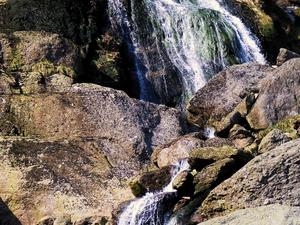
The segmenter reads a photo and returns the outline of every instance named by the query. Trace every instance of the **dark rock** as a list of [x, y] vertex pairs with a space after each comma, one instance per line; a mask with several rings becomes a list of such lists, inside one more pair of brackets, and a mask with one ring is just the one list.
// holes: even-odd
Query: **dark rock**
[[283, 48], [281, 48], [278, 56], [277, 57], [277, 66], [281, 66], [282, 65], [289, 60], [293, 58], [300, 58], [300, 55], [296, 53]]
[[206, 167], [202, 170], [198, 172], [194, 179], [195, 190], [195, 194], [202, 194], [210, 190], [215, 187], [219, 183], [227, 178], [235, 172], [237, 168], [235, 166], [235, 160], [231, 158], [227, 158], [218, 161]]
[[178, 192], [180, 196], [190, 196], [193, 192], [193, 188], [192, 181], [193, 183], [193, 178], [192, 174], [188, 171], [183, 171], [177, 175], [173, 181], [172, 185], [174, 189]]

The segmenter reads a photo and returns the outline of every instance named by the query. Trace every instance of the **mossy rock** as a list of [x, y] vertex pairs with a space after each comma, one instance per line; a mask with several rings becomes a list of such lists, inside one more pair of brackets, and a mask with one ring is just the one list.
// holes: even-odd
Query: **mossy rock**
[[278, 129], [288, 134], [289, 137], [293, 139], [296, 139], [300, 137], [299, 131], [298, 131], [300, 124], [300, 115], [296, 115], [298, 116], [294, 116], [286, 118], [282, 120], [276, 124], [266, 129], [259, 132], [258, 134], [258, 138], [261, 139], [262, 139], [269, 133], [273, 130], [276, 129]]
[[131, 188], [132, 194], [136, 197], [141, 197], [146, 194], [147, 191], [145, 187], [137, 180], [133, 181], [132, 180], [129, 184], [130, 190]]

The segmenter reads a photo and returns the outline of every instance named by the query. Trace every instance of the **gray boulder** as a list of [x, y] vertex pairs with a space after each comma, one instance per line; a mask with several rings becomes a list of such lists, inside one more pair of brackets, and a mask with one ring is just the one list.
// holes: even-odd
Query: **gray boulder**
[[238, 225], [236, 224], [245, 225], [277, 225], [275, 224], [282, 225], [296, 225], [300, 224], [300, 207], [294, 207], [282, 205], [268, 205], [270, 206], [265, 206], [254, 208], [250, 208], [236, 211], [228, 215], [210, 220], [199, 224], [200, 225]]
[[189, 121], [203, 127], [220, 121], [233, 111], [235, 107], [237, 107], [248, 94], [259, 92], [259, 82], [266, 77], [266, 73], [274, 70], [268, 66], [253, 64], [245, 64], [243, 65], [232, 66], [221, 72], [209, 81], [203, 88], [199, 90], [191, 100], [187, 108]]
[[299, 102], [300, 96], [300, 59], [298, 58], [296, 59], [292, 59], [287, 62], [280, 67], [275, 70], [260, 84], [262, 88], [261, 89], [258, 98], [253, 107], [251, 111], [247, 116], [247, 120], [252, 128], [257, 129], [264, 129], [271, 125], [276, 123], [281, 120], [287, 117], [292, 116], [298, 115], [300, 112], [300, 106]]

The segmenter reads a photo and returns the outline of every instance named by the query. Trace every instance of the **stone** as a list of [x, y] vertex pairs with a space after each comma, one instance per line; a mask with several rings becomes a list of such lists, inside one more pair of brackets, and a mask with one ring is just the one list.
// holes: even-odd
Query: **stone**
[[262, 206], [270, 204], [284, 204], [292, 206], [300, 206], [300, 167], [299, 160], [300, 154], [299, 149], [300, 139], [298, 139], [284, 144], [255, 158], [231, 177], [215, 188], [208, 196], [194, 215], [195, 216], [204, 220], [227, 214], [235, 210]]
[[199, 139], [197, 136], [199, 134], [190, 134], [185, 136], [184, 136], [166, 145], [159, 149], [156, 149], [154, 153], [152, 155], [152, 161], [153, 163], [158, 165], [159, 168], [177, 163], [180, 159], [184, 159], [189, 157], [189, 155], [190, 151], [196, 148], [203, 146], [204, 140]]
[[216, 161], [221, 160], [226, 158], [230, 158], [237, 155], [239, 151], [235, 148], [231, 146], [223, 146], [221, 147], [206, 147], [195, 149], [190, 153], [190, 157], [196, 159], [206, 161]]
[[182, 171], [182, 172], [178, 174], [175, 178], [172, 183], [173, 188], [179, 193], [179, 195], [183, 196], [187, 196], [192, 195], [193, 191], [193, 187], [192, 182], [193, 182], [193, 178], [192, 174], [188, 171]]
[[45, 81], [46, 88], [48, 92], [66, 92], [70, 90], [74, 81], [71, 77], [66, 76], [62, 74], [54, 74], [54, 75], [47, 77]]
[[300, 58], [300, 55], [296, 53], [283, 48], [281, 48], [279, 53], [277, 57], [277, 61], [276, 65], [279, 66], [283, 65], [286, 62], [291, 59], [296, 58]]
[[293, 207], [285, 205], [274, 204], [274, 205], [263, 206], [254, 208], [250, 208], [239, 210], [222, 217], [215, 218], [199, 224], [200, 225], [233, 225], [242, 224], [253, 225], [257, 225], [259, 220], [259, 225], [272, 225], [276, 224], [285, 225], [293, 225], [300, 224], [300, 217], [299, 219], [300, 211], [300, 207]]
[[204, 168], [204, 169], [197, 173], [197, 174], [194, 178], [193, 182], [195, 186], [195, 195], [200, 194], [202, 194], [212, 189], [213, 188], [222, 181], [224, 180], [234, 173], [236, 169], [235, 166], [235, 160], [231, 158], [226, 158], [221, 160], [220, 160]]
[[274, 129], [263, 138], [260, 144], [258, 149], [258, 153], [261, 154], [271, 150], [280, 145], [290, 141], [292, 139], [289, 137], [280, 130], [278, 129]]
[[221, 121], [239, 105], [246, 97], [252, 93], [257, 93], [259, 90], [259, 84], [262, 79], [266, 77], [266, 73], [273, 70], [271, 67], [257, 64], [245, 64], [230, 67], [215, 76], [201, 89], [200, 89], [190, 101], [187, 108], [188, 112], [188, 118], [190, 122], [196, 124], [201, 127], [204, 127]]
[[[129, 178], [137, 175], [147, 167], [150, 162], [150, 156], [154, 148], [165, 145], [185, 133], [184, 121], [180, 112], [174, 109], [129, 98], [124, 92], [90, 84], [77, 84], [71, 86], [67, 92], [49, 93], [50, 92], [0, 96], [0, 122], [9, 122], [16, 132], [9, 135], [22, 135], [23, 137], [0, 138], [0, 156], [1, 160], [0, 179], [0, 196], [16, 217], [25, 225], [37, 224], [43, 217], [58, 219], [64, 214], [70, 215], [72, 222], [77, 221], [80, 216], [99, 215], [110, 219], [112, 211], [123, 201], [130, 200], [134, 197], [126, 184]], [[2, 133], [9, 133], [8, 129]]]
[[247, 117], [247, 120], [251, 127], [256, 130], [266, 129], [266, 128], [277, 123], [285, 118], [293, 116], [298, 115], [300, 111], [300, 107], [298, 99], [300, 98], [299, 83], [300, 85], [300, 59], [299, 58], [295, 59], [292, 59], [288, 61], [280, 67], [273, 71], [261, 84], [262, 87], [257, 100], [254, 105]]
[[169, 184], [172, 178], [172, 174], [173, 168], [172, 166], [168, 166], [160, 169], [144, 173], [141, 176], [138, 180], [140, 185], [141, 185], [145, 188], [147, 192], [154, 192], [162, 190], [163, 188]]
[[[0, 137], [0, 195], [2, 199], [2, 204], [10, 214], [1, 215], [2, 206], [0, 212], [0, 221], [9, 221], [14, 219], [25, 225], [38, 224], [61, 224], [59, 221], [70, 221], [74, 223], [83, 217], [87, 218], [90, 214], [110, 218], [111, 212], [122, 201], [131, 199], [133, 197], [128, 189], [122, 185], [106, 157], [100, 144], [101, 140], [90, 140], [86, 139], [78, 140], [65, 140], [57, 141], [20, 137]], [[6, 224], [19, 224], [17, 223], [3, 223]]]

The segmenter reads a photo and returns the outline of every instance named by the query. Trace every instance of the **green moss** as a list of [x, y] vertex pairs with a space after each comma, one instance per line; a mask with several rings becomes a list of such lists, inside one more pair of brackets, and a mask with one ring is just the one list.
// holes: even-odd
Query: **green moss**
[[144, 186], [137, 181], [133, 181], [129, 183], [129, 185], [134, 196], [138, 197], [142, 197], [146, 192], [146, 190]]
[[76, 73], [75, 72], [73, 69], [64, 65], [56, 65], [46, 60], [44, 60], [40, 62], [35, 64], [31, 67], [31, 72], [37, 72], [41, 74], [46, 77], [57, 73], [65, 75], [70, 77], [74, 77]]
[[288, 133], [291, 138], [294, 139], [299, 138], [299, 134], [297, 134], [297, 130], [295, 128], [296, 123], [299, 123], [300, 121], [300, 115], [296, 115], [298, 116], [289, 117], [266, 129], [259, 132], [258, 134], [258, 138], [261, 139], [265, 137], [269, 132], [275, 129], [277, 129], [281, 130], [285, 133]]
[[9, 70], [12, 71], [19, 71], [22, 67], [24, 65], [22, 57], [20, 50], [20, 49], [17, 48], [13, 50], [13, 54], [11, 64], [10, 62]]

